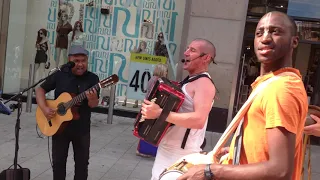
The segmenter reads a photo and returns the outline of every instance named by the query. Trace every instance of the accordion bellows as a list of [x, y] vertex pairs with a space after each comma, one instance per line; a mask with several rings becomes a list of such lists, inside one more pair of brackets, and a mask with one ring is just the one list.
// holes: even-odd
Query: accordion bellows
[[179, 87], [165, 78], [163, 77], [157, 80], [147, 98], [150, 102], [155, 99], [155, 103], [159, 105], [163, 110], [159, 118], [155, 119], [147, 119], [141, 122], [141, 112], [138, 114], [134, 124], [134, 130], [133, 135], [147, 142], [152, 145], [157, 146], [168, 129], [171, 125], [171, 123], [168, 123], [166, 120], [170, 112], [177, 112], [182, 104], [185, 96], [180, 87]]

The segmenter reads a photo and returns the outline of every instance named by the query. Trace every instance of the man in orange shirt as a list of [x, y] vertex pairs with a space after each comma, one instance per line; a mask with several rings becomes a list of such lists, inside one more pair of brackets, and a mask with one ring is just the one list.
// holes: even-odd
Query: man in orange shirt
[[244, 118], [243, 127], [243, 137], [240, 158], [240, 165], [232, 165], [235, 139], [234, 138], [231, 144], [228, 158], [220, 164], [196, 165], [185, 174], [177, 179], [180, 180], [202, 180], [206, 179], [229, 180], [245, 180], [249, 179], [256, 180], [274, 180], [285, 179], [300, 180], [303, 162], [302, 161], [303, 129], [308, 108], [307, 97], [300, 73], [297, 69], [292, 68], [292, 57], [293, 51], [298, 45], [297, 27], [294, 22], [286, 14], [279, 12], [269, 12], [260, 19], [256, 29], [254, 43], [256, 55], [261, 64], [261, 70], [260, 75], [252, 85], [253, 91], [259, 84], [268, 79], [283, 72], [290, 72], [297, 75], [285, 75], [269, 84], [265, 89], [256, 96]]

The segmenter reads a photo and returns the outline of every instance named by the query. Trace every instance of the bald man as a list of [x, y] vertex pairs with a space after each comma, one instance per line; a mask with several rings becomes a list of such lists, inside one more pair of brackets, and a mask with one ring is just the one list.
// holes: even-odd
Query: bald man
[[[185, 100], [177, 113], [171, 111], [166, 121], [176, 125], [170, 127], [164, 136], [159, 145], [156, 157], [152, 171], [152, 180], [158, 180], [161, 173], [179, 159], [184, 156], [193, 153], [197, 153], [201, 151], [201, 146], [204, 140], [207, 124], [208, 116], [213, 104], [213, 102], [215, 95], [215, 87], [208, 73], [208, 67], [211, 62], [213, 62], [216, 54], [214, 45], [210, 41], [203, 39], [194, 39], [187, 48], [184, 54], [185, 58], [183, 61], [183, 69], [189, 72], [189, 76], [181, 83], [183, 92], [185, 95]], [[146, 119], [154, 119], [159, 117], [162, 111], [162, 109], [156, 104], [146, 100], [145, 99], [141, 109], [142, 116]], [[188, 128], [190, 130], [189, 134], [186, 134]], [[192, 78], [197, 77], [196, 81]]]
[[260, 75], [252, 85], [253, 91], [264, 81], [283, 72], [290, 72], [291, 74], [282, 75], [276, 80], [272, 82], [261, 92], [254, 99], [244, 119], [243, 126], [243, 136], [240, 157], [240, 165], [233, 165], [233, 158], [235, 138], [231, 144], [228, 158], [221, 164], [212, 164], [195, 166], [177, 180], [203, 180], [207, 179], [240, 180], [277, 180], [284, 179], [301, 180], [302, 161], [303, 131], [308, 108], [306, 92], [299, 71], [296, 69], [292, 68], [292, 55], [293, 51], [298, 45], [297, 29], [295, 24], [286, 14], [278, 12], [270, 12], [262, 17], [259, 22], [256, 29], [254, 43], [255, 53], [261, 65], [261, 70]]

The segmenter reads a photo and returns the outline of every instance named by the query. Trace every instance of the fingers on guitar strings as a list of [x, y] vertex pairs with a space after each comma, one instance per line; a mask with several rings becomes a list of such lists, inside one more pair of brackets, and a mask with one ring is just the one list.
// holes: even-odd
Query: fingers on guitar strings
[[147, 107], [142, 107], [141, 109], [145, 114], [147, 111]]

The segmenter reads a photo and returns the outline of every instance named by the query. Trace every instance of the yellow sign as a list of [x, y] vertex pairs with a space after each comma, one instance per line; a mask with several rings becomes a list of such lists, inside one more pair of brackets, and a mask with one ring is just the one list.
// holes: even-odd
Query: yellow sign
[[146, 54], [135, 53], [131, 53], [131, 57], [130, 58], [131, 62], [145, 63], [148, 64], [165, 64], [167, 59], [166, 57], [161, 56], [157, 56]]

